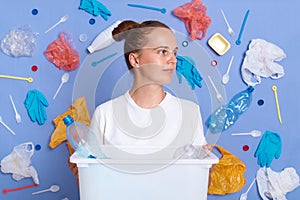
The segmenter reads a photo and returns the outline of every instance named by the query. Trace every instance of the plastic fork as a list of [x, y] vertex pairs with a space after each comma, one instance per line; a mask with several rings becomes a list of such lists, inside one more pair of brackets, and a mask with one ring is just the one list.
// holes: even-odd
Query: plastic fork
[[61, 23], [65, 22], [65, 20], [66, 22], [69, 17], [68, 15], [63, 15], [65, 16], [61, 17], [61, 19], [47, 30], [44, 32], [46, 33], [53, 29]]
[[228, 21], [225, 15], [223, 10], [221, 8], [221, 12], [222, 14], [228, 29], [228, 33], [232, 36], [236, 35], [235, 34], [235, 33], [232, 28], [228, 22]]
[[209, 75], [208, 77], [210, 82], [213, 87], [214, 90], [216, 94], [216, 96], [219, 102], [222, 102], [223, 100], [223, 98], [219, 91], [217, 89], [213, 81]]
[[19, 113], [18, 113], [14, 103], [13, 99], [11, 95], [10, 96], [9, 94], [10, 98], [15, 114], [16, 122], [19, 123], [21, 122], [21, 117]]

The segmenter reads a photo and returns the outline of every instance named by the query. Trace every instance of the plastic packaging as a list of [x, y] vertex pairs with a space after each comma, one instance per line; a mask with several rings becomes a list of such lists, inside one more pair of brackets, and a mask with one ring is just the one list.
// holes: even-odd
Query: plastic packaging
[[30, 25], [25, 25], [25, 26], [13, 29], [9, 31], [1, 41], [1, 50], [6, 54], [13, 57], [17, 57], [26, 56], [30, 57], [33, 56], [34, 51], [36, 47], [36, 39], [38, 35], [37, 33], [33, 32], [29, 26]]
[[94, 52], [105, 48], [112, 44], [114, 41], [114, 40], [112, 36], [112, 32], [114, 28], [118, 26], [121, 22], [122, 21], [117, 20], [117, 21], [113, 23], [113, 24], [103, 31], [96, 37], [88, 48], [87, 48], [90, 53], [92, 53]]
[[214, 112], [210, 115], [206, 122], [206, 124], [209, 128], [212, 133], [219, 133], [226, 130], [233, 125], [244, 112], [248, 109], [251, 104], [252, 100], [252, 92], [254, 91], [254, 87], [251, 86], [247, 88], [247, 89], [240, 92], [235, 95], [229, 102], [229, 103], [220, 107]]
[[12, 152], [1, 160], [1, 171], [4, 173], [12, 173], [12, 178], [18, 181], [24, 178], [32, 177], [33, 180], [35, 184], [39, 184], [38, 174], [34, 167], [31, 164], [31, 160], [30, 160], [34, 152], [34, 146], [32, 142], [30, 142], [26, 143], [20, 144], [14, 147]]
[[70, 115], [65, 116], [63, 120], [67, 127], [66, 134], [67, 139], [70, 144], [71, 144], [72, 148], [76, 151], [78, 155], [82, 157], [99, 158], [106, 158], [106, 157], [100, 148], [98, 140], [96, 136], [89, 128], [89, 127], [79, 122], [75, 121], [74, 120]]

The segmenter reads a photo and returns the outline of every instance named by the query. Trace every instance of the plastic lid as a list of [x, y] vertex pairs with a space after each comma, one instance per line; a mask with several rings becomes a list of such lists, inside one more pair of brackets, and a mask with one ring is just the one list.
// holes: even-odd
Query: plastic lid
[[67, 115], [67, 116], [63, 118], [63, 120], [66, 125], [67, 126], [71, 125], [74, 121], [74, 119], [69, 115]]

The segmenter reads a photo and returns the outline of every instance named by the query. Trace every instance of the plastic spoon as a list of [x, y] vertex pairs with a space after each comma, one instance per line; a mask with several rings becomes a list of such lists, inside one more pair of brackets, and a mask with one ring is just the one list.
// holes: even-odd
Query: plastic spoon
[[21, 122], [21, 117], [19, 113], [18, 113], [13, 100], [11, 94], [10, 96], [9, 94], [10, 98], [15, 114], [16, 122], [19, 123]]
[[61, 23], [65, 22], [65, 20], [66, 22], [69, 17], [68, 15], [63, 15], [65, 16], [61, 17], [61, 19], [55, 24], [47, 30], [44, 32], [46, 33], [53, 29]]
[[247, 200], [247, 195], [250, 190], [255, 182], [256, 180], [256, 178], [255, 178], [250, 185], [246, 192], [241, 194], [240, 199], [241, 200]]
[[60, 188], [58, 185], [52, 185], [50, 188], [42, 190], [35, 192], [32, 193], [32, 195], [38, 194], [46, 192], [57, 192], [61, 189]]
[[6, 78], [20, 80], [25, 80], [29, 82], [33, 82], [33, 78], [29, 77], [29, 78], [14, 76], [4, 75], [0, 75], [0, 78]]
[[219, 102], [222, 102], [223, 101], [223, 97], [222, 96], [217, 89], [214, 83], [209, 75], [208, 74], [209, 81], [210, 79], [211, 85], [212, 85], [214, 90], [216, 94], [216, 96]]
[[221, 12], [226, 23], [228, 29], [228, 33], [232, 36], [236, 35], [235, 34], [233, 30], [228, 22], [226, 17], [222, 9], [221, 8]]
[[140, 8], [143, 8], [152, 10], [159, 11], [164, 14], [165, 12], [166, 14], [166, 9], [164, 8], [159, 8], [148, 6], [133, 4], [128, 4], [128, 6]]
[[229, 76], [229, 72], [231, 68], [232, 63], [234, 56], [232, 56], [227, 70], [225, 74], [224, 74], [222, 78], [222, 82], [224, 85], [228, 83], [230, 77]]
[[53, 97], [53, 101], [55, 99], [63, 84], [67, 82], [68, 82], [69, 78], [69, 75], [66, 71], [66, 74], [65, 72], [61, 78], [61, 83], [58, 88], [54, 96]]
[[230, 135], [250, 135], [254, 137], [257, 137], [261, 136], [262, 132], [261, 134], [261, 131], [257, 130], [254, 130], [248, 133], [234, 133]]
[[1, 116], [0, 117], [0, 123], [9, 131], [14, 135], [16, 135], [14, 131], [4, 123]]

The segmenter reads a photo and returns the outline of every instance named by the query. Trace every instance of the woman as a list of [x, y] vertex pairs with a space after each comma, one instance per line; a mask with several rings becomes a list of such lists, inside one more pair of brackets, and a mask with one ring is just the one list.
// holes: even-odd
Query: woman
[[113, 38], [117, 41], [125, 40], [124, 45], [124, 53], [126, 62], [128, 69], [132, 71], [134, 78], [132, 88], [123, 95], [100, 105], [96, 108], [91, 121], [91, 128], [99, 138], [101, 144], [125, 145], [126, 146], [136, 145], [155, 146], [165, 147], [166, 145], [177, 146], [182, 146], [190, 144], [196, 144], [201, 145], [206, 144], [203, 132], [202, 121], [198, 105], [192, 102], [175, 97], [171, 93], [164, 91], [163, 86], [171, 82], [176, 66], [176, 55], [178, 48], [175, 36], [172, 30], [166, 25], [158, 21], [146, 21], [141, 23], [137, 23], [133, 21], [126, 20], [119, 24], [112, 32]]

